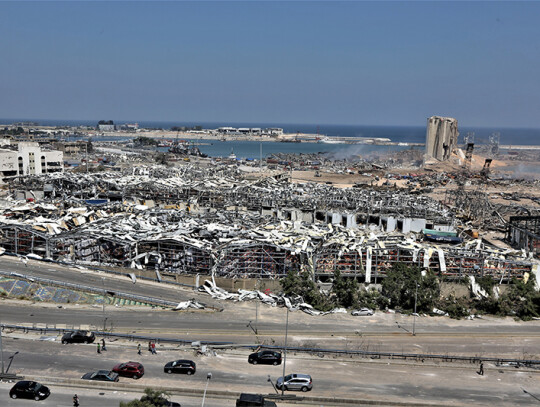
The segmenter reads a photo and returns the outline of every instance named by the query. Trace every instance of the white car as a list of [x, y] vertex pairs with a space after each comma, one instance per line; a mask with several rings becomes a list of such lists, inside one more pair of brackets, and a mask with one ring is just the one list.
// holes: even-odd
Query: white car
[[374, 311], [368, 308], [360, 308], [362, 309], [352, 311], [351, 314], [351, 315], [356, 316], [372, 316], [374, 313]]

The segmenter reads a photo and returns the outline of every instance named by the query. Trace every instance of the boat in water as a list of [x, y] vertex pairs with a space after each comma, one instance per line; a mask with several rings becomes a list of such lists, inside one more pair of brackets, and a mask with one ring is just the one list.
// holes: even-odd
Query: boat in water
[[231, 149], [231, 152], [229, 156], [228, 155], [228, 159], [235, 160], [237, 159], [237, 157], [234, 153], [233, 149]]

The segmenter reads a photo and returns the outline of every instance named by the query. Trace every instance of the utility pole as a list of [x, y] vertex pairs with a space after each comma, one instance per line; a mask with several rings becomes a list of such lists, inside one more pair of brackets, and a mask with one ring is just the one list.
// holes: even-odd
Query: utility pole
[[286, 365], [287, 347], [288, 328], [289, 310], [286, 306], [287, 311], [286, 320], [285, 342], [284, 349], [283, 368], [283, 373], [282, 378], [283, 376], [283, 381], [281, 390], [282, 396], [284, 395], [284, 391], [285, 385], [284, 386], [285, 378]]
[[207, 376], [207, 380], [203, 396], [202, 403], [201, 407], [204, 407], [205, 399], [208, 386], [209, 382], [212, 377], [212, 373], [208, 373]]
[[105, 308], [106, 295], [105, 284], [105, 278], [103, 277], [102, 276], [103, 294], [102, 310], [103, 316], [103, 330], [105, 333], [106, 329], [106, 325]]

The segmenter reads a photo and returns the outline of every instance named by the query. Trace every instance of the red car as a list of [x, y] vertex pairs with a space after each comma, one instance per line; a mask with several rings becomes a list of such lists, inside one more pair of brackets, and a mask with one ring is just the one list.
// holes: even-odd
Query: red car
[[129, 361], [131, 362], [123, 363], [119, 364], [113, 367], [113, 372], [115, 372], [120, 376], [133, 378], [138, 379], [144, 375], [144, 368], [141, 363], [135, 362]]

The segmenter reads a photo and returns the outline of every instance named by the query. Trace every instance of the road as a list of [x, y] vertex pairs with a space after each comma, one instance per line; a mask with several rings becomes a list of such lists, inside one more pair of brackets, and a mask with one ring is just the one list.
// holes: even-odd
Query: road
[[[38, 406], [49, 407], [73, 407], [72, 398], [74, 394], [78, 394], [80, 401], [80, 407], [118, 407], [121, 401], [130, 401], [136, 399], [140, 399], [142, 392], [131, 392], [111, 390], [87, 389], [75, 388], [58, 385], [50, 385], [51, 395], [48, 399], [38, 402], [31, 400], [23, 400], [21, 399], [13, 400], [9, 398], [9, 391], [14, 383], [4, 383], [0, 382], [0, 405], [3, 407], [34, 407]], [[202, 401], [200, 397], [175, 396], [170, 397], [170, 400], [180, 403], [182, 407], [200, 407]], [[222, 400], [209, 398], [205, 400], [205, 407], [220, 407], [235, 406], [235, 400]]]
[[[323, 358], [290, 352], [287, 357], [286, 373], [307, 373], [313, 377], [314, 389], [306, 395], [317, 397], [342, 397], [360, 400], [379, 399], [390, 401], [419, 401], [437, 404], [472, 405], [529, 405], [532, 398], [521, 391], [522, 387], [534, 393], [540, 379], [540, 371], [498, 367], [485, 363], [485, 376], [479, 376], [476, 372], [478, 365], [431, 363], [410, 363], [401, 361], [327, 357]], [[138, 380], [120, 378], [120, 383], [139, 388], [161, 386], [173, 389], [204, 389], [207, 372], [213, 374], [209, 389], [211, 399], [213, 391], [272, 393], [273, 389], [267, 380], [269, 375], [274, 382], [282, 374], [283, 366], [254, 366], [247, 363], [248, 351], [232, 351], [218, 350], [216, 355], [198, 356], [190, 349], [172, 347], [165, 349], [159, 348], [157, 355], [153, 355], [146, 350], [138, 356], [135, 347], [128, 344], [109, 343], [107, 352], [97, 354], [95, 345], [64, 345], [52, 341], [19, 339], [3, 337], [5, 358], [17, 351], [10, 372], [34, 378], [47, 385], [48, 381], [61, 379], [80, 385], [78, 380], [84, 373], [100, 369], [110, 369], [117, 363], [133, 360], [143, 363], [145, 367], [145, 376]], [[197, 365], [197, 374], [190, 376], [163, 373], [163, 367], [167, 361], [185, 358], [194, 360]]]
[[[32, 323], [37, 324], [78, 326], [82, 324], [103, 327], [103, 317], [107, 318], [107, 328], [117, 332], [190, 340], [228, 341], [240, 344], [260, 343], [279, 346], [284, 344], [286, 310], [261, 304], [257, 308], [254, 302], [218, 302], [203, 294], [162, 284], [139, 282], [135, 285], [121, 278], [69, 269], [65, 267], [30, 261], [27, 267], [12, 260], [1, 264], [3, 269], [100, 287], [104, 276], [108, 288], [139, 293], [143, 295], [173, 298], [177, 301], [193, 298], [222, 307], [222, 312], [203, 310], [174, 311], [157, 308], [107, 306], [104, 314], [101, 306], [39, 303], [0, 298], [0, 322], [10, 324]], [[312, 375], [315, 388], [309, 395], [316, 397], [347, 397], [359, 400], [378, 400], [460, 405], [530, 405], [536, 400], [522, 391], [521, 387], [537, 394], [540, 371], [503, 368], [486, 364], [484, 377], [476, 374], [477, 366], [453, 363], [414, 363], [392, 360], [363, 359], [355, 357], [320, 357], [289, 352], [286, 373], [307, 373]], [[540, 321], [521, 322], [508, 318], [488, 318], [458, 321], [443, 317], [417, 317], [415, 337], [410, 334], [413, 318], [402, 314], [378, 312], [369, 317], [353, 317], [348, 314], [332, 314], [321, 316], [311, 316], [301, 312], [290, 312], [288, 346], [399, 352], [540, 359]], [[226, 401], [216, 401], [212, 392], [220, 390], [267, 393], [273, 390], [267, 379], [269, 374], [273, 380], [282, 375], [282, 367], [251, 366], [246, 361], [249, 350], [217, 350], [216, 356], [197, 356], [192, 350], [158, 343], [158, 354], [154, 356], [145, 351], [140, 357], [136, 354], [136, 343], [117, 341], [110, 343], [107, 352], [97, 356], [95, 345], [60, 345], [54, 335], [28, 335], [16, 331], [3, 333], [4, 357], [18, 351], [11, 371], [41, 380], [74, 380], [89, 371], [112, 367], [117, 363], [135, 359], [145, 365], [146, 376], [139, 380], [121, 379], [121, 383], [132, 383], [134, 393], [147, 386], [169, 386], [174, 389], [190, 388], [202, 390], [207, 372], [213, 372], [209, 397], [220, 406], [235, 405]], [[199, 372], [193, 377], [166, 374], [162, 372], [165, 362], [180, 358], [196, 360]], [[93, 405], [106, 406], [100, 394], [86, 388]], [[116, 406], [118, 401], [125, 396], [120, 389], [113, 396], [106, 392]], [[68, 403], [72, 394], [70, 388], [58, 392], [58, 397], [69, 396]], [[45, 405], [62, 405], [63, 401], [52, 397]], [[258, 336], [247, 326], [249, 321], [258, 328]], [[175, 399], [183, 400], [182, 395], [174, 394]]]

